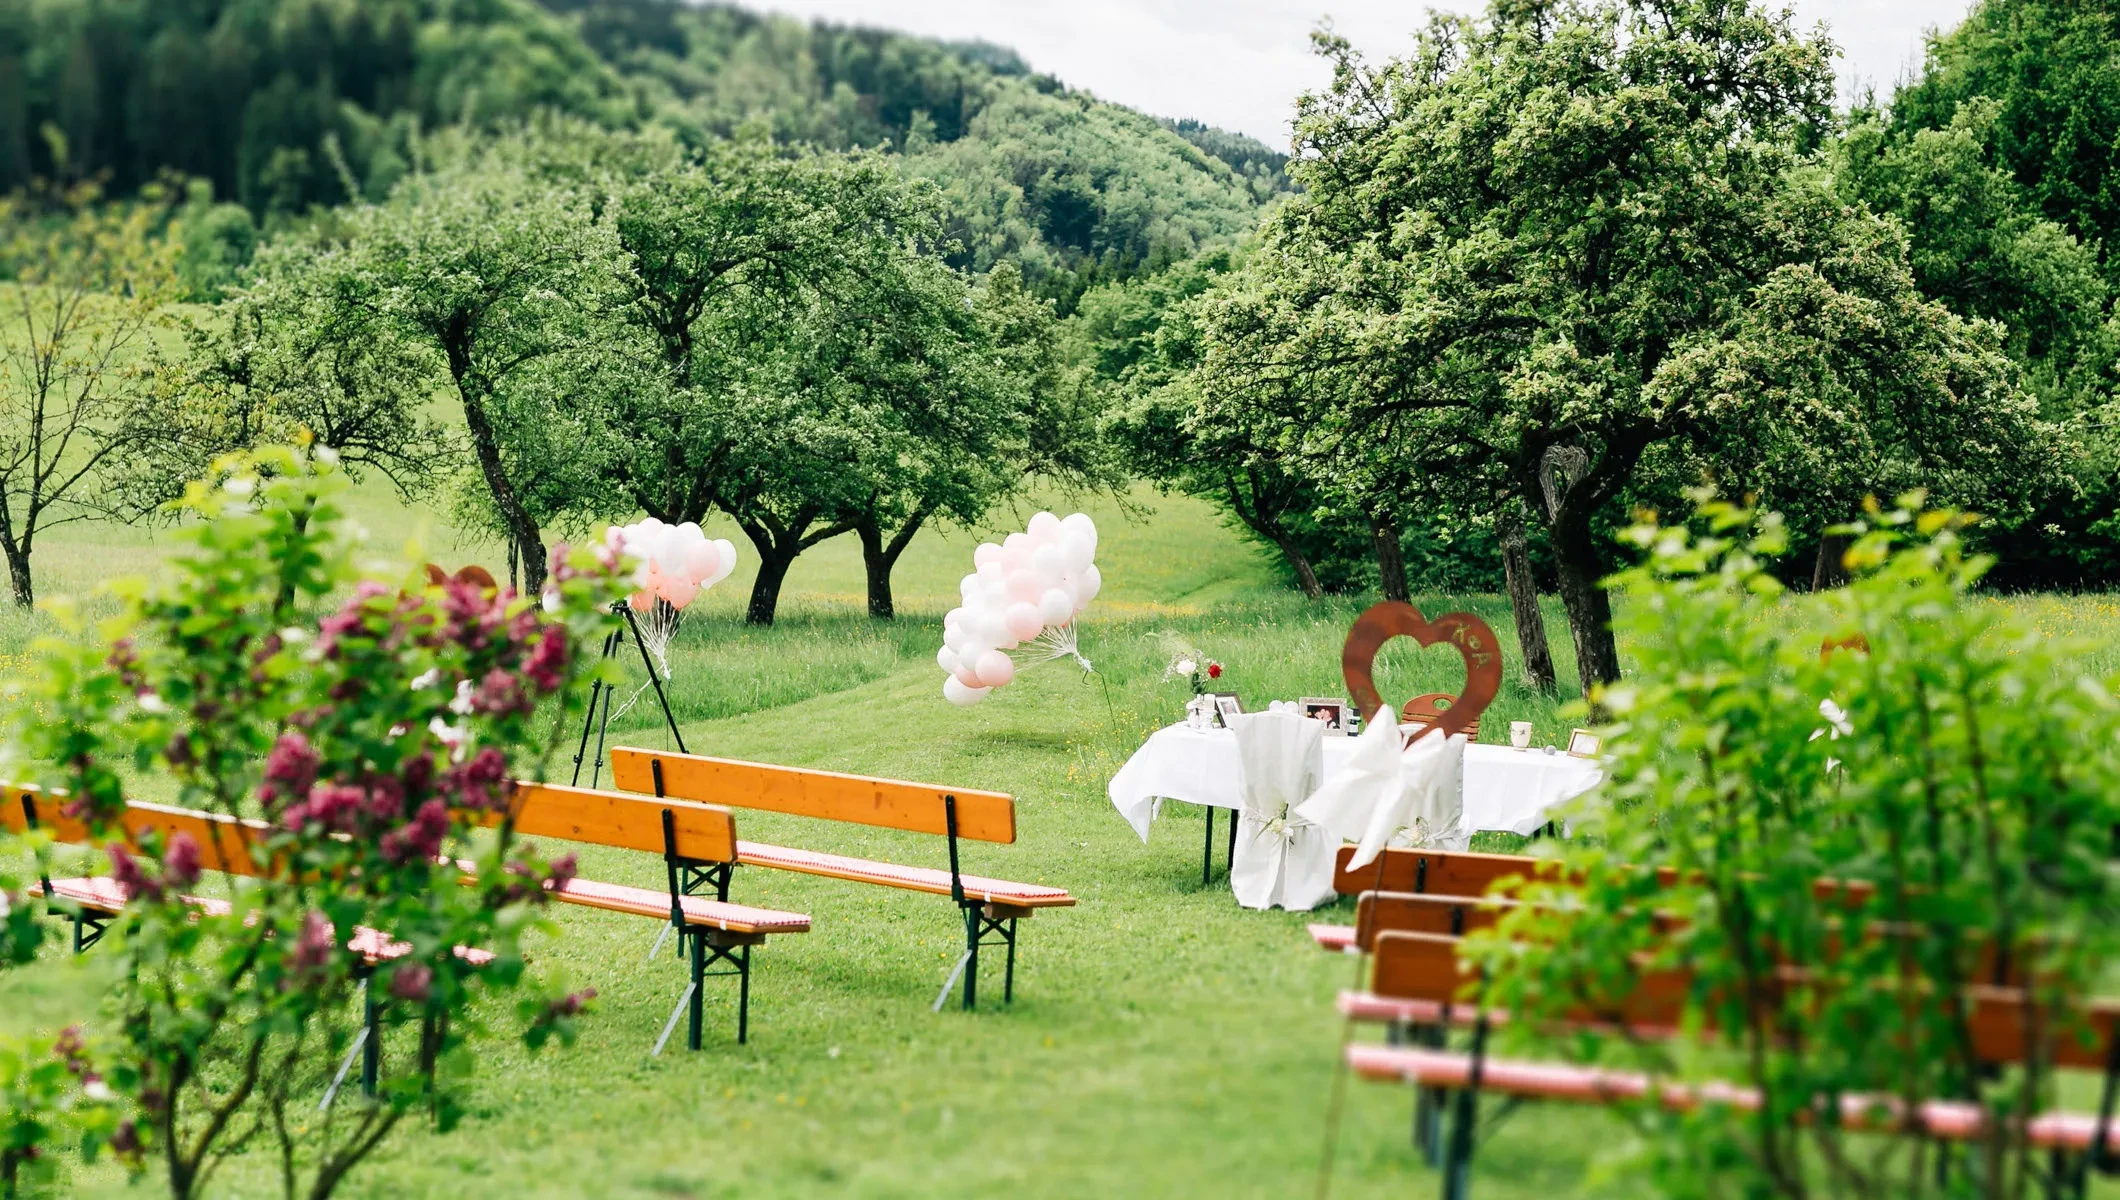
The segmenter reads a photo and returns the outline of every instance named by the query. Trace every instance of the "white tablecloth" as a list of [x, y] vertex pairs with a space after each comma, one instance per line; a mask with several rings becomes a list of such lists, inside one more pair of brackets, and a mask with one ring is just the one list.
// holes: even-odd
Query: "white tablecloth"
[[[1198, 731], [1181, 724], [1158, 730], [1112, 777], [1107, 794], [1119, 812], [1146, 842], [1158, 799], [1165, 798], [1231, 809], [1239, 808], [1238, 759], [1234, 735], [1226, 729]], [[1491, 744], [1472, 744], [1466, 748], [1464, 768], [1464, 815], [1467, 829], [1511, 832], [1528, 837], [1546, 823], [1548, 809], [1589, 790], [1602, 779], [1594, 762], [1540, 749], [1522, 750]], [[1354, 739], [1330, 735], [1324, 739], [1324, 774], [1328, 778], [1353, 749]]]

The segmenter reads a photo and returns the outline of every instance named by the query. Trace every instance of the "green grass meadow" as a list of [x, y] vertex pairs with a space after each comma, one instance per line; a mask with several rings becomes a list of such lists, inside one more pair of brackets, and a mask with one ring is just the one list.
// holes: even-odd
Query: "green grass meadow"
[[[961, 711], [943, 702], [933, 652], [975, 539], [966, 533], [924, 534], [899, 568], [900, 621], [876, 625], [864, 616], [858, 547], [848, 538], [823, 546], [796, 564], [777, 627], [758, 631], [739, 624], [748, 569], [696, 605], [674, 645], [674, 702], [695, 752], [1003, 790], [1019, 798], [1019, 843], [969, 847], [968, 871], [1069, 887], [1080, 904], [1024, 923], [1014, 1007], [1001, 1008], [999, 956], [990, 957], [978, 1013], [928, 1009], [961, 947], [961, 926], [946, 899], [756, 869], [739, 872], [733, 898], [812, 914], [812, 933], [776, 939], [756, 954], [750, 1045], [733, 1044], [734, 986], [710, 980], [706, 1049], [647, 1054], [685, 979], [675, 957], [647, 958], [656, 923], [569, 907], [555, 914], [565, 933], [538, 957], [601, 996], [579, 1044], [532, 1057], [509, 1043], [482, 1052], [467, 1124], [446, 1137], [407, 1125], [340, 1193], [351, 1196], [886, 1197], [1291, 1196], [1315, 1194], [1346, 1029], [1331, 1010], [1334, 991], [1355, 981], [1356, 962], [1313, 949], [1305, 922], [1351, 918], [1350, 906], [1315, 914], [1240, 911], [1221, 876], [1200, 886], [1201, 812], [1170, 804], [1144, 846], [1104, 797], [1107, 778], [1152, 729], [1181, 717], [1185, 685], [1160, 680], [1172, 633], [1227, 665], [1224, 683], [1249, 705], [1306, 694], [1339, 694], [1338, 647], [1359, 601], [1307, 603], [1277, 587], [1261, 559], [1192, 501], [1139, 493], [1152, 514], [1129, 522], [1112, 503], [1097, 504], [1105, 585], [1081, 638], [1094, 675], [1062, 661], [1036, 667], [982, 706]], [[1594, 1165], [1631, 1135], [1600, 1112], [1551, 1108], [1520, 1111], [1481, 1152], [1474, 1194], [1496, 1200], [1640, 1194]], [[1347, 1080], [1329, 1194], [1346, 1199], [1434, 1194], [1439, 1182], [1409, 1146], [1410, 1093]], [[84, 592], [105, 575], [151, 570], [169, 539], [78, 525], [39, 551], [44, 593]], [[61, 952], [0, 982], [0, 1028], [48, 1027], [93, 1002], [97, 956], [74, 963]], [[947, 865], [941, 840], [739, 812], [745, 837], [912, 863]], [[497, 557], [371, 488], [356, 503], [380, 553], [413, 545], [445, 565]], [[2042, 628], [2116, 642], [2120, 610], [2103, 597], [2021, 601]], [[1512, 673], [1484, 723], [1495, 741], [1511, 719], [1532, 719], [1543, 742], [1564, 739], [1569, 722]], [[1386, 696], [1456, 687], [1455, 660], [1408, 650], [1389, 657], [1379, 675]], [[659, 887], [663, 866], [651, 856], [590, 849], [581, 855], [584, 876]], [[278, 1194], [263, 1152], [222, 1174], [220, 1195]], [[622, 743], [666, 745], [651, 696], [619, 721]], [[106, 1167], [75, 1172], [70, 1195], [149, 1195]], [[1494, 596], [1421, 597], [1423, 608], [1471, 607], [1506, 632], [1507, 606]], [[0, 653], [18, 657], [47, 617], [0, 617]], [[1570, 658], [1557, 608], [1548, 623], [1559, 657]]]

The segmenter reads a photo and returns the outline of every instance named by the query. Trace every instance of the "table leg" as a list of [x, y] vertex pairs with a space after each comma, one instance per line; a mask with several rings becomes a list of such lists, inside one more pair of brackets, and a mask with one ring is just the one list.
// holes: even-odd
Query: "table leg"
[[1205, 808], [1206, 820], [1205, 842], [1203, 854], [1203, 865], [1201, 881], [1203, 889], [1208, 885], [1210, 877], [1214, 831], [1214, 806], [1202, 806]]
[[1240, 823], [1238, 811], [1233, 811], [1229, 824], [1228, 861], [1228, 870], [1233, 878], [1234, 855]]

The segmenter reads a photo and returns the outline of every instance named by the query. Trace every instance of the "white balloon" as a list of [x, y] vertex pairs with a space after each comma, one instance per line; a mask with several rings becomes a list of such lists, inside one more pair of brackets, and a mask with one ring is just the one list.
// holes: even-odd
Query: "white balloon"
[[733, 573], [738, 563], [738, 552], [733, 542], [726, 539], [718, 539], [715, 543], [719, 550], [720, 564], [712, 580], [713, 583], [719, 583]]
[[1081, 535], [1087, 538], [1094, 549], [1097, 541], [1097, 531], [1093, 520], [1085, 513], [1077, 512], [1060, 521], [1064, 531]]
[[973, 557], [975, 567], [983, 569], [989, 562], [996, 561], [1002, 550], [1000, 545], [990, 542], [980, 544], [975, 550]]
[[1027, 552], [1029, 545], [1029, 539], [1027, 534], [1020, 532], [1012, 532], [1004, 539], [1003, 546], [1004, 552], [1015, 550], [1022, 552]]
[[1058, 587], [1045, 592], [1040, 602], [1039, 608], [1041, 617], [1046, 625], [1066, 625], [1074, 614], [1075, 606], [1074, 595], [1069, 591]]
[[961, 707], [970, 707], [979, 703], [985, 699], [989, 689], [985, 687], [967, 685], [955, 677], [945, 678], [943, 686], [943, 695], [952, 704]]
[[1093, 564], [1095, 548], [1093, 538], [1083, 535], [1079, 530], [1068, 529], [1058, 545], [1069, 571], [1078, 573]]
[[966, 610], [962, 607], [952, 608], [945, 616], [944, 625], [945, 630], [960, 626], [964, 620]]
[[[995, 560], [996, 569], [1004, 576], [1026, 568], [1030, 564], [1033, 547], [1027, 542], [1011, 542]], [[1011, 534], [1012, 539], [1022, 536]]]
[[1012, 572], [1007, 578], [1007, 595], [1012, 601], [1034, 602], [1043, 593], [1045, 582], [1037, 571], [1025, 569]]
[[1041, 545], [1057, 540], [1061, 531], [1061, 520], [1049, 511], [1041, 511], [1033, 515], [1028, 524], [1027, 536], [1034, 544]]
[[1020, 642], [1036, 638], [1046, 622], [1042, 614], [1040, 606], [1025, 602], [1018, 602], [1011, 605], [1005, 614], [1009, 633]]
[[983, 582], [978, 575], [968, 575], [960, 582], [960, 593], [966, 609], [972, 608], [984, 593]]
[[1012, 660], [998, 649], [981, 654], [974, 665], [980, 684], [988, 688], [1006, 686], [1014, 678], [1015, 666]]
[[1059, 583], [1068, 566], [1066, 556], [1058, 544], [1047, 544], [1039, 547], [1032, 555], [1032, 569], [1043, 584], [1049, 586]]
[[1088, 605], [1101, 590], [1101, 574], [1095, 566], [1091, 565], [1083, 571], [1078, 583], [1077, 594], [1078, 611]]
[[955, 675], [960, 665], [959, 661], [953, 649], [946, 645], [937, 652], [937, 663], [946, 674]]

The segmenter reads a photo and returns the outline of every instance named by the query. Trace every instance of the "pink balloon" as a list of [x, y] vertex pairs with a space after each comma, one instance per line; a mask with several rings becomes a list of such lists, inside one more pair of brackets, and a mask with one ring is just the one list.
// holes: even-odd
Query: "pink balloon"
[[698, 595], [699, 587], [692, 580], [677, 576], [665, 576], [660, 594], [673, 608], [683, 609]]
[[684, 551], [684, 564], [687, 576], [696, 584], [706, 584], [720, 567], [720, 556], [718, 548], [704, 539], [687, 544]]
[[646, 613], [652, 606], [654, 597], [646, 590], [632, 592], [628, 597], [628, 604], [636, 612]]
[[1009, 633], [1020, 642], [1036, 638], [1046, 622], [1039, 607], [1030, 603], [1019, 601], [1010, 606], [1005, 614]]
[[991, 542], [987, 542], [979, 545], [975, 550], [973, 560], [976, 568], [982, 568], [992, 561], [997, 561], [1003, 547]]
[[1021, 570], [1010, 573], [1007, 580], [1007, 593], [1010, 600], [1030, 603], [1037, 601], [1044, 590], [1044, 584], [1035, 572], [1027, 570]]
[[1012, 660], [998, 650], [993, 650], [980, 655], [975, 665], [979, 684], [986, 687], [1003, 687], [1013, 680], [1015, 672], [1015, 666]]

